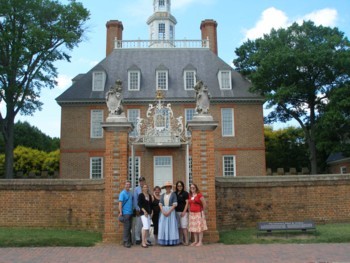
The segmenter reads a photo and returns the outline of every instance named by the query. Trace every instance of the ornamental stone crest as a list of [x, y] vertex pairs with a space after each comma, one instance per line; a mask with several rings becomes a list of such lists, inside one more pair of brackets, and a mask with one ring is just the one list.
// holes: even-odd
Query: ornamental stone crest
[[146, 119], [137, 118], [137, 122], [136, 127], [137, 135], [136, 142], [144, 144], [149, 147], [157, 147], [164, 146], [171, 147], [180, 146], [182, 142], [186, 141], [185, 136], [183, 118], [182, 116], [175, 118], [172, 108], [170, 103], [164, 103], [163, 100], [164, 96], [161, 91], [157, 91], [156, 96], [156, 102], [152, 104], [149, 104], [146, 114]]
[[122, 81], [118, 79], [115, 83], [106, 94], [106, 103], [108, 108], [109, 114], [107, 121], [111, 122], [116, 121], [125, 121], [125, 115], [123, 107], [121, 101], [122, 103]]

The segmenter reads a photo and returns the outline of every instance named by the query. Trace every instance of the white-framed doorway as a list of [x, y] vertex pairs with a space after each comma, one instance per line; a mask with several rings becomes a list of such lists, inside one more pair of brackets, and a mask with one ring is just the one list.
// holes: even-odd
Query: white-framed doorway
[[165, 183], [165, 182], [169, 181], [173, 183], [173, 163], [172, 156], [154, 156], [154, 186], [158, 186], [162, 187]]

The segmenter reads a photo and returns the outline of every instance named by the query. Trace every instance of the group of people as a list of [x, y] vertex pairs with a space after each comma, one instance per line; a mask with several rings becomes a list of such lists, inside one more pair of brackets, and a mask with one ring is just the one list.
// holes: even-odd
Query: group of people
[[[195, 246], [202, 246], [203, 233], [207, 228], [204, 210], [207, 206], [204, 198], [196, 184], [191, 184], [189, 192], [185, 191], [184, 182], [178, 181], [175, 185], [175, 191], [171, 182], [167, 182], [161, 187], [155, 186], [152, 195], [144, 177], [139, 177], [139, 186], [135, 188], [133, 195], [130, 190], [131, 184], [128, 180], [125, 184], [125, 187], [119, 196], [119, 220], [124, 224], [123, 237], [124, 246], [130, 248], [132, 243], [131, 233], [132, 235], [132, 218], [135, 217], [135, 227], [134, 231], [136, 244], [140, 244], [143, 248], [147, 248], [153, 245], [149, 239], [151, 223], [153, 223], [153, 231], [155, 243], [163, 246], [172, 246], [181, 244]], [[194, 240], [190, 245], [189, 240], [189, 232], [194, 235]], [[164, 188], [164, 193], [160, 194]]]

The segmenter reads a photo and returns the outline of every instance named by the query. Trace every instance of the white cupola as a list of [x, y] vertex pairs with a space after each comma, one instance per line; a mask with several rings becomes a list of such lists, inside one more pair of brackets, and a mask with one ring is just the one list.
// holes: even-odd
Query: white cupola
[[175, 38], [175, 26], [177, 22], [174, 16], [171, 15], [171, 0], [153, 0], [153, 6], [154, 12], [152, 16], [146, 21], [149, 26], [149, 30], [151, 43], [152, 47], [162, 47], [166, 46], [173, 45], [173, 41]]

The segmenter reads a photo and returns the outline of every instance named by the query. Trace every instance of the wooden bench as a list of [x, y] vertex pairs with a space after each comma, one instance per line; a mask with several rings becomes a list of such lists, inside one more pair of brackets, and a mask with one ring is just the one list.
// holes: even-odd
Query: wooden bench
[[267, 234], [271, 234], [273, 230], [274, 231], [281, 231], [285, 232], [287, 238], [288, 236], [288, 231], [294, 230], [301, 230], [303, 234], [304, 233], [308, 232], [306, 231], [311, 231], [315, 232], [316, 228], [315, 223], [312, 221], [302, 221], [300, 222], [261, 222], [257, 223], [257, 228], [258, 232], [257, 233], [257, 238], [262, 232], [266, 232]]

